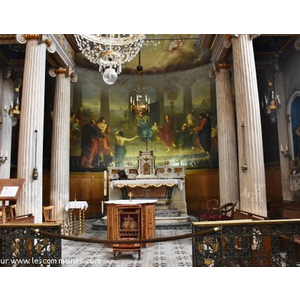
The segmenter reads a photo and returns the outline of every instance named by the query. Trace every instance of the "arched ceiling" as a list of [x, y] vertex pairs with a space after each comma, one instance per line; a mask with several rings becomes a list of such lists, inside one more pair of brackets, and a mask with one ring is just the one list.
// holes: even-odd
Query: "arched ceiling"
[[[222, 35], [213, 34], [146, 34], [146, 41], [141, 50], [141, 64], [143, 67], [143, 74], [150, 74], [180, 71], [211, 63], [212, 53], [216, 45], [216, 39]], [[267, 51], [269, 60], [277, 58], [289, 49], [292, 49], [295, 41], [300, 35], [272, 35], [264, 34], [253, 40], [254, 50], [256, 58], [256, 63], [263, 67]], [[16, 34], [0, 34], [0, 63], [2, 66], [9, 65], [16, 71], [21, 70], [24, 61], [25, 45], [18, 44], [16, 40]], [[74, 60], [76, 66], [98, 71], [98, 66], [89, 62], [80, 52], [73, 34], [63, 34], [75, 54]], [[122, 74], [129, 74], [136, 73], [136, 68], [138, 64], [138, 55], [132, 61], [124, 64]], [[46, 54], [49, 66], [59, 66], [60, 62], [55, 55]]]
[[[143, 73], [153, 74], [156, 73], [163, 73], [184, 70], [209, 63], [211, 54], [209, 49], [204, 49], [199, 47], [200, 34], [150, 34], [146, 36], [145, 42], [141, 50], [141, 55], [140, 60], [143, 67]], [[80, 52], [72, 35], [68, 35], [68, 40], [71, 41], [75, 55], [75, 63], [79, 66], [90, 69], [98, 69], [98, 65], [92, 65]], [[139, 62], [138, 55], [133, 60], [124, 64], [122, 73], [136, 73], [136, 68]]]

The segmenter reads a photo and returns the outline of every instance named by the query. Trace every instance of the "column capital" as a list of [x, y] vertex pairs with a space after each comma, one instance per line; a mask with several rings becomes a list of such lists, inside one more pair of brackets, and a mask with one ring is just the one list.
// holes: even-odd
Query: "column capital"
[[20, 88], [22, 84], [22, 79], [16, 72], [15, 73], [11, 67], [6, 67], [3, 71], [3, 79], [7, 79], [6, 80], [10, 79], [14, 84], [15, 89]]
[[230, 71], [233, 71], [233, 67], [231, 63], [225, 62], [213, 62], [209, 71], [209, 77], [211, 78], [215, 78], [216, 74], [217, 73], [222, 69], [226, 69]]
[[64, 74], [66, 78], [67, 77], [70, 77], [71, 82], [75, 83], [76, 81], [77, 83], [78, 78], [77, 74], [75, 72], [72, 67], [69, 66], [67, 67], [51, 68], [49, 71], [49, 75], [52, 77], [56, 77], [57, 75]]
[[225, 48], [230, 48], [232, 44], [231, 39], [232, 41], [232, 35], [230, 34], [225, 34], [225, 38], [223, 42]]
[[218, 68], [221, 69], [225, 69], [232, 70], [232, 66], [233, 68], [232, 64], [225, 62], [221, 62], [223, 63], [218, 63]]
[[47, 47], [47, 49], [50, 53], [54, 53], [56, 50], [56, 48], [52, 41], [47, 35], [39, 34], [17, 34], [16, 37], [17, 41], [22, 44], [25, 44], [27, 41], [32, 40], [36, 40], [40, 43], [45, 43]]
[[241, 35], [247, 35], [252, 39], [254, 39], [260, 36], [260, 34], [231, 34], [231, 37], [236, 38], [237, 38]]

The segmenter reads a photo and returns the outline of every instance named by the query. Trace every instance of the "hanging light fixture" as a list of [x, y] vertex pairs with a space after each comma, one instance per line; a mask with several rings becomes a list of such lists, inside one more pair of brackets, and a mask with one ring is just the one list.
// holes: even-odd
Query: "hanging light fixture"
[[277, 96], [275, 98], [274, 83], [273, 76], [272, 72], [269, 67], [268, 52], [266, 48], [267, 69], [266, 67], [267, 90], [264, 95], [264, 99], [262, 101], [262, 107], [265, 111], [265, 113], [269, 116], [272, 123], [275, 123], [277, 118], [277, 108], [281, 106], [281, 103], [279, 95], [275, 95]]
[[141, 64], [141, 50], [139, 53], [139, 62], [137, 68], [137, 74], [133, 96], [130, 96], [130, 106], [131, 112], [134, 112], [140, 119], [143, 115], [143, 113], [150, 112], [150, 98], [146, 95], [142, 73], [143, 68]]
[[140, 50], [144, 42], [146, 36], [143, 34], [75, 34], [75, 39], [80, 50], [90, 62], [99, 65], [99, 71], [103, 76], [104, 82], [110, 85], [114, 84], [122, 70], [122, 65], [126, 62], [131, 61], [137, 54]]
[[274, 86], [273, 81], [269, 80], [268, 79], [267, 89], [267, 93], [265, 93], [264, 98], [264, 99], [262, 102], [262, 106], [265, 110], [265, 113], [269, 116], [272, 123], [275, 123], [277, 118], [277, 108], [281, 106], [281, 103], [279, 95], [276, 95], [276, 99], [275, 97]]
[[11, 78], [14, 83], [14, 92], [12, 102], [8, 109], [5, 107], [4, 111], [8, 114], [12, 121], [11, 125], [15, 127], [17, 123], [20, 118], [20, 89], [22, 85], [22, 74], [19, 69], [21, 66], [21, 53], [25, 53], [25, 49], [24, 45], [20, 45], [18, 44], [16, 45], [10, 45], [10, 49], [13, 51], [18, 53], [18, 62], [15, 69], [12, 71]]

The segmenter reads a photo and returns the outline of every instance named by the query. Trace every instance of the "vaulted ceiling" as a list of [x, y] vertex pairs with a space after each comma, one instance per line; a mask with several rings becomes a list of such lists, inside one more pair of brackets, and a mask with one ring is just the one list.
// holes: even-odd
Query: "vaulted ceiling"
[[[147, 74], [171, 72], [179, 71], [210, 63], [212, 58], [212, 53], [216, 46], [216, 41], [219, 35], [215, 34], [208, 34], [204, 35], [198, 34], [150, 34], [146, 36], [146, 42], [142, 48], [141, 52], [140, 61], [143, 68], [143, 72]], [[296, 39], [300, 36], [296, 35], [265, 35], [258, 36], [253, 41], [256, 63], [262, 67], [267, 59], [271, 60], [280, 57], [283, 53], [287, 53], [292, 49]], [[25, 46], [17, 43], [15, 34], [0, 34], [0, 63], [2, 66], [9, 65], [15, 72], [22, 72], [22, 67], [24, 62]], [[70, 45], [75, 54], [74, 59], [76, 65], [88, 69], [98, 70], [98, 66], [89, 62], [80, 52], [73, 35], [71, 34], [65, 34], [64, 36]], [[139, 60], [137, 55], [132, 61], [124, 64], [122, 74], [135, 73]], [[49, 67], [60, 63], [55, 55], [46, 54]], [[224, 56], [225, 59], [231, 59], [231, 49]]]

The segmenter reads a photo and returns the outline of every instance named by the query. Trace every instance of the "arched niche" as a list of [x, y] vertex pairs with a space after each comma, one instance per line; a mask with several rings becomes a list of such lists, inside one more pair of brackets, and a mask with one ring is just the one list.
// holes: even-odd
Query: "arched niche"
[[[287, 115], [289, 118], [288, 128], [289, 138], [289, 151], [292, 159], [293, 161], [296, 157], [300, 158], [300, 139], [296, 134], [296, 130], [300, 124], [300, 90], [296, 91], [290, 96], [287, 107]], [[282, 146], [285, 147], [287, 146]]]

